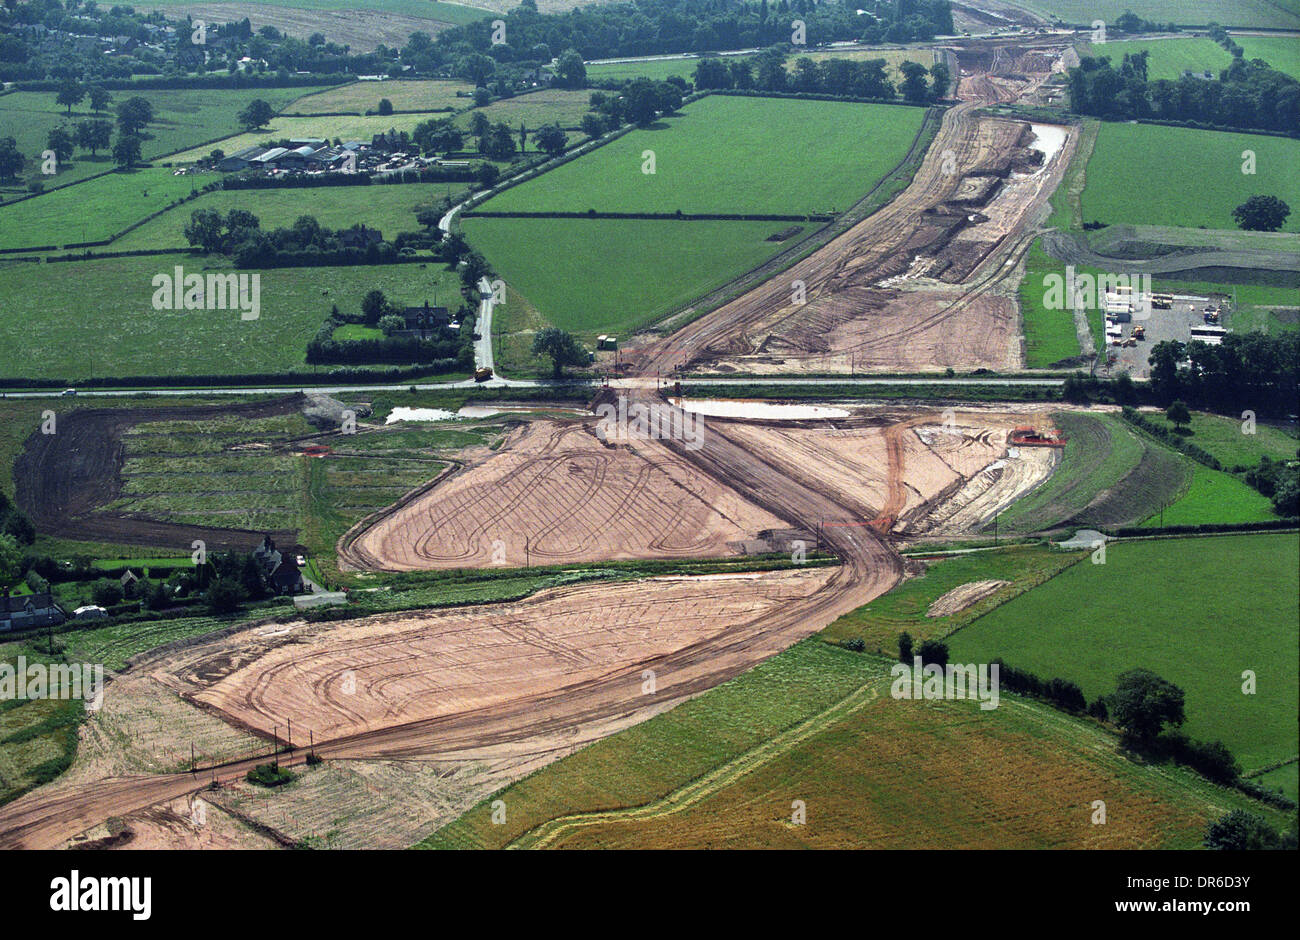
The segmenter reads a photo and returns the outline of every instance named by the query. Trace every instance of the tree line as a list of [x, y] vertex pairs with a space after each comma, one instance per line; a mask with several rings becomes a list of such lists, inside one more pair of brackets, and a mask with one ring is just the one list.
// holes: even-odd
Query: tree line
[[784, 48], [768, 49], [755, 57], [754, 61], [713, 58], [700, 60], [693, 75], [696, 89], [733, 89], [804, 93], [888, 100], [901, 95], [907, 101], [917, 103], [934, 101], [945, 97], [951, 82], [951, 75], [946, 63], [936, 63], [928, 70], [920, 63], [904, 62], [900, 67], [902, 81], [898, 86], [888, 77], [886, 59], [858, 60], [832, 58], [819, 62], [805, 55], [795, 59], [793, 73], [786, 69]]

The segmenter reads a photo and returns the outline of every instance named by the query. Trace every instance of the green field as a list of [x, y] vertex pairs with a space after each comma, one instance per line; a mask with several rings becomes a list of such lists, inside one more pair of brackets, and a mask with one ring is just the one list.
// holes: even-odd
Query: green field
[[779, 222], [719, 222], [707, 221], [466, 218], [462, 224], [468, 243], [481, 251], [513, 291], [518, 291], [554, 325], [578, 333], [625, 332], [642, 326], [756, 266], [780, 250], [783, 244], [764, 240], [787, 226]]
[[1293, 36], [1256, 36], [1234, 35], [1232, 40], [1244, 50], [1245, 60], [1264, 59], [1272, 68], [1286, 73], [1296, 78], [1300, 78], [1300, 44]]
[[1196, 464], [1190, 481], [1174, 501], [1161, 512], [1153, 515], [1142, 524], [1147, 527], [1205, 524], [1261, 522], [1277, 519], [1269, 499], [1234, 476]]
[[42, 180], [47, 187], [81, 179], [114, 168], [110, 155], [102, 151], [93, 159], [79, 149], [71, 164], [66, 164], [54, 178], [42, 176], [39, 156], [46, 146], [47, 135], [52, 128], [96, 117], [113, 120], [112, 109], [130, 97], [141, 96], [152, 103], [156, 119], [147, 129], [141, 155], [148, 161], [192, 146], [205, 156], [215, 145], [200, 147], [205, 143], [237, 132], [241, 126], [236, 115], [253, 99], [260, 98], [278, 110], [300, 96], [320, 89], [314, 87], [199, 90], [183, 89], [114, 91], [109, 114], [92, 115], [85, 100], [67, 118], [65, 108], [55, 103], [55, 92], [16, 92], [0, 97], [0, 136], [14, 136], [19, 149], [29, 158], [22, 180]]
[[[491, 11], [466, 4], [447, 2], [440, 0], [366, 0], [365, 10], [425, 18], [456, 25], [462, 25], [493, 15]], [[356, 9], [358, 5], [354, 0], [242, 0], [248, 4], [293, 9], [332, 11], [344, 11]], [[151, 0], [149, 7], [165, 8], [169, 6], [190, 7], [194, 5], [190, 0]]]
[[1300, 762], [1293, 761], [1279, 768], [1260, 774], [1253, 778], [1254, 782], [1269, 789], [1281, 791], [1283, 795], [1294, 801], [1300, 800]]
[[[1207, 820], [1247, 801], [1178, 770], [1157, 774], [1118, 755], [1112, 738], [1092, 723], [1072, 719], [1039, 705], [1006, 699], [998, 709], [981, 713], [968, 703], [901, 703], [889, 698], [884, 661], [808, 640], [696, 699], [580, 750], [493, 795], [421, 843], [423, 848], [577, 847], [699, 848], [716, 847], [834, 848], [1196, 846]], [[1088, 826], [1085, 794], [1102, 791], [1123, 810], [1105, 827]], [[808, 821], [802, 826], [789, 825], [793, 799], [805, 801]], [[491, 800], [507, 805], [505, 824], [491, 823]]]
[[[904, 157], [920, 126], [924, 112], [918, 108], [833, 102], [714, 96], [686, 105], [680, 115], [633, 132], [489, 200], [481, 208], [492, 211], [581, 211], [656, 212], [797, 213], [846, 210]], [[642, 172], [646, 150], [654, 153], [655, 173]], [[816, 146], [802, 146], [799, 141], [816, 141]]]
[[381, 82], [357, 82], [332, 88], [300, 98], [284, 111], [287, 115], [347, 112], [363, 114], [367, 111], [377, 111], [380, 99], [388, 99], [397, 111], [435, 111], [449, 108], [458, 109], [471, 106], [473, 86], [465, 82], [449, 81], [392, 80]]
[[[305, 348], [335, 304], [342, 310], [356, 311], [367, 291], [378, 287], [396, 302], [414, 304], [433, 297], [452, 298], [460, 281], [440, 263], [276, 269], [260, 270], [261, 310], [258, 320], [242, 320], [238, 310], [154, 310], [152, 278], [181, 264], [189, 274], [211, 269], [230, 270], [224, 262], [181, 254], [101, 259], [50, 265], [0, 261], [0, 315], [0, 347], [25, 350], [23, 357], [8, 357], [0, 370], [0, 376], [78, 379], [94, 376], [236, 374], [304, 369]], [[25, 314], [15, 315], [18, 298]], [[94, 285], [93, 295], [87, 295], [87, 285]]]
[[[1295, 425], [1290, 425], [1288, 429], [1257, 421], [1253, 434], [1246, 434], [1244, 421], [1238, 418], [1193, 411], [1190, 427], [1192, 433], [1184, 439], [1207, 451], [1226, 468], [1257, 465], [1263, 455], [1275, 460], [1296, 459], [1299, 442], [1296, 436]], [[1171, 430], [1176, 427], [1159, 412], [1145, 413], [1148, 419]]]
[[[1092, 158], [1087, 165], [1087, 184], [1081, 197], [1084, 221], [1236, 229], [1231, 211], [1253, 194], [1274, 194], [1292, 206], [1300, 206], [1300, 176], [1293, 171], [1300, 159], [1300, 141], [1286, 138], [1123, 123], [1107, 123], [1102, 126]], [[1242, 174], [1242, 153], [1249, 149], [1256, 154], [1256, 175]], [[1300, 233], [1300, 212], [1293, 211], [1282, 231]], [[1169, 166], [1178, 166], [1179, 173], [1169, 173]], [[1185, 185], [1190, 178], [1196, 180], [1196, 186]]]
[[1159, 23], [1175, 22], [1180, 25], [1204, 26], [1213, 23], [1229, 26], [1300, 28], [1300, 10], [1289, 0], [1199, 0], [1190, 5], [1182, 0], [1018, 0], [1018, 5], [1050, 19], [1058, 19], [1069, 24], [1089, 26], [1098, 18], [1111, 24], [1128, 10], [1144, 19]]
[[[995, 657], [1044, 677], [1062, 677], [1078, 683], [1089, 699], [1113, 691], [1117, 675], [1132, 667], [1147, 667], [1186, 690], [1186, 731], [1194, 739], [1223, 739], [1246, 770], [1295, 755], [1297, 748], [1298, 662], [1297, 573], [1300, 568], [1300, 542], [1293, 533], [1112, 543], [1102, 565], [1085, 560], [1035, 590], [1014, 599], [949, 638], [953, 661], [987, 661]], [[1246, 696], [1242, 691], [1242, 671], [1253, 670], [1258, 678], [1258, 693]]]
[[1116, 70], [1120, 67], [1125, 54], [1148, 52], [1148, 77], [1150, 81], [1163, 80], [1177, 80], [1185, 70], [1202, 71], [1209, 68], [1217, 75], [1220, 69], [1227, 68], [1231, 63], [1232, 57], [1223, 47], [1209, 38], [1201, 37], [1174, 38], [1176, 39], [1110, 41], [1099, 44], [1080, 44], [1077, 49], [1080, 56], [1108, 56]]
[[[1081, 352], [1074, 311], [1067, 309], [1048, 309], [1045, 303], [1048, 294], [1047, 275], [1065, 276], [1065, 265], [1045, 253], [1039, 240], [1035, 240], [1026, 257], [1025, 276], [1019, 288], [1019, 297], [1023, 320], [1026, 367], [1031, 368], [1048, 368], [1057, 362], [1079, 356]], [[1098, 309], [1087, 312], [1095, 347], [1102, 350], [1104, 340], [1102, 311]], [[1076, 266], [1076, 273], [1097, 276], [1100, 270], [1087, 266]]]
[[[940, 638], [1009, 599], [1041, 583], [1077, 560], [1078, 554], [1054, 550], [1042, 545], [1019, 545], [932, 560], [920, 576], [907, 579], [888, 593], [840, 618], [824, 630], [821, 636], [830, 643], [860, 638], [868, 650], [877, 650], [886, 655], [896, 653], [899, 633], [909, 632], [917, 643], [928, 638]], [[1011, 582], [988, 597], [955, 614], [935, 617], [926, 616], [930, 606], [947, 592], [961, 585], [982, 580], [1001, 580]]]
[[111, 245], [112, 250], [125, 250], [170, 247], [181, 249], [189, 248], [183, 232], [193, 212], [209, 208], [226, 214], [233, 209], [246, 209], [258, 217], [264, 230], [291, 226], [301, 215], [312, 214], [325, 228], [340, 229], [363, 223], [379, 230], [390, 240], [400, 233], [421, 231], [415, 214], [418, 209], [437, 204], [443, 197], [464, 191], [461, 184], [399, 184], [301, 189], [261, 189], [221, 191], [210, 193], [174, 209], [136, 229]]
[[[171, 170], [156, 168], [117, 172], [73, 186], [62, 188], [0, 209], [0, 248], [22, 248], [53, 245], [58, 246], [110, 238], [123, 229], [218, 177], [214, 174], [174, 176]], [[182, 206], [168, 215], [188, 214], [187, 207]], [[141, 247], [157, 247], [160, 243], [152, 242]], [[171, 244], [184, 245], [184, 238]]]
[[[590, 90], [546, 89], [495, 101], [484, 107], [463, 112], [456, 117], [456, 124], [463, 129], [467, 129], [473, 114], [482, 112], [492, 123], [503, 122], [508, 124], [517, 132], [521, 123], [531, 130], [548, 123], [556, 123], [571, 131], [579, 126], [583, 115], [589, 110]], [[532, 149], [533, 140], [530, 135], [528, 142], [530, 153]], [[468, 147], [473, 147], [472, 139], [466, 142]], [[571, 132], [570, 139], [575, 138]]]
[[[590, 82], [621, 81], [642, 77], [657, 81], [665, 81], [670, 77], [677, 76], [692, 82], [699, 58], [688, 59], [661, 59], [646, 61], [586, 65], [587, 78]], [[729, 57], [723, 60], [727, 62], [750, 57]]]

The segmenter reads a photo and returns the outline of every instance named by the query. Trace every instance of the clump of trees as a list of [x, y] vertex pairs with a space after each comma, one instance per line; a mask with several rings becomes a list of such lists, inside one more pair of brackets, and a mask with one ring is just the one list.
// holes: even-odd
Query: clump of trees
[[888, 75], [888, 62], [884, 59], [860, 60], [833, 58], [818, 62], [807, 55], [796, 58], [792, 72], [786, 69], [786, 49], [778, 47], [757, 55], [754, 62], [713, 58], [702, 59], [696, 66], [693, 83], [697, 89], [730, 89], [801, 93], [890, 100], [901, 94], [909, 102], [924, 103], [945, 97], [952, 77], [945, 63], [938, 63], [929, 69], [918, 63], [906, 62], [900, 67], [903, 77], [902, 85], [897, 87]]
[[1275, 232], [1279, 230], [1285, 222], [1291, 211], [1287, 203], [1275, 196], [1267, 195], [1253, 195], [1233, 210], [1233, 216], [1239, 227], [1245, 230]]
[[532, 349], [533, 356], [543, 356], [551, 358], [554, 378], [562, 378], [564, 366], [584, 366], [592, 362], [592, 355], [569, 333], [554, 327], [547, 327], [540, 330], [535, 334]]

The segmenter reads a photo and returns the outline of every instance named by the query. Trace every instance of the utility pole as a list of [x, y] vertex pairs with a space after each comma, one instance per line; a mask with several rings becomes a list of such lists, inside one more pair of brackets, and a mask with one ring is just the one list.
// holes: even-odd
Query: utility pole
[[292, 727], [291, 718], [288, 721], [288, 729], [287, 734], [288, 744], [288, 748], [292, 751]]
[[196, 774], [196, 769], [195, 752], [193, 743], [191, 741], [191, 772], [192, 776]]

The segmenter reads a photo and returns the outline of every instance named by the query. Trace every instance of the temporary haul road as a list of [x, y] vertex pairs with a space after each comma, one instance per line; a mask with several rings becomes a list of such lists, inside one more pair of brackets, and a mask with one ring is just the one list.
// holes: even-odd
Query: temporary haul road
[[[733, 440], [723, 420], [701, 419], [703, 447], [692, 449], [680, 441], [664, 440], [666, 448], [774, 516], [809, 530], [821, 527], [823, 544], [843, 562], [817, 589], [697, 643], [555, 690], [526, 694], [489, 707], [384, 727], [315, 743], [316, 754], [327, 759], [414, 758], [452, 760], [557, 752], [590, 741], [728, 680], [890, 589], [902, 576], [902, 560], [884, 538], [856, 512], [752, 454]], [[73, 786], [48, 785], [0, 809], [0, 847], [54, 848], [112, 816], [122, 817], [202, 789], [214, 779], [235, 782], [267, 756], [230, 763], [198, 773], [119, 777]], [[634, 390], [630, 396], [681, 423], [685, 418], [649, 391]], [[644, 669], [655, 673], [658, 692], [650, 696], [643, 693]], [[279, 757], [287, 765], [305, 762], [305, 749]], [[890, 466], [891, 477], [902, 469]]]

